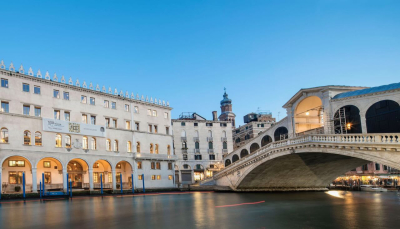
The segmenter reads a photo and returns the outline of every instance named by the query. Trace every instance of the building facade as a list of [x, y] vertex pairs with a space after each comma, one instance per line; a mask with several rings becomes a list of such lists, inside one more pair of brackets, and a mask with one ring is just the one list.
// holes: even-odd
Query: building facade
[[175, 153], [178, 158], [175, 168], [176, 177], [176, 181], [183, 184], [190, 184], [211, 177], [215, 171], [219, 171], [223, 166], [223, 155], [233, 150], [232, 137], [232, 122], [228, 121], [218, 121], [217, 118], [216, 112], [213, 112], [213, 120], [208, 120], [195, 113], [182, 114], [178, 119], [173, 119], [172, 122], [174, 141]]
[[245, 125], [239, 127], [232, 130], [233, 141], [234, 145], [234, 150], [242, 146], [251, 139], [259, 135], [263, 131], [269, 128], [275, 124], [276, 120], [272, 117], [272, 113], [268, 112], [260, 112], [256, 113], [252, 112], [244, 116], [244, 121]]
[[131, 94], [109, 90], [91, 84], [87, 86], [85, 82], [81, 85], [78, 80], [74, 83], [71, 78], [67, 82], [63, 77], [59, 80], [55, 74], [51, 79], [47, 72], [43, 79], [40, 71], [35, 75], [31, 68], [26, 75], [23, 66], [17, 72], [12, 64], [7, 70], [3, 63], [0, 63], [0, 76], [1, 80], [0, 93], [1, 110], [0, 115], [0, 174], [3, 191], [13, 192], [16, 186], [21, 186], [23, 173], [26, 177], [27, 191], [37, 192], [39, 182], [44, 182], [47, 189], [66, 191], [68, 180], [72, 182], [73, 188], [93, 190], [100, 187], [100, 177], [102, 177], [104, 188], [115, 189], [120, 188], [121, 181], [124, 189], [129, 189], [133, 183], [136, 188], [142, 188], [143, 178], [146, 188], [167, 188], [174, 187], [174, 167], [176, 158], [173, 154], [170, 112], [172, 108], [164, 102], [137, 96]]

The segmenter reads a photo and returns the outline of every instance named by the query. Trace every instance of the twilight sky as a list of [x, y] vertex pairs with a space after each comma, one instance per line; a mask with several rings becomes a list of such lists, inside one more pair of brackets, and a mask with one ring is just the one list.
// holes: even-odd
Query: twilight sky
[[277, 1], [237, 0], [127, 1], [15, 1], [3, 1], [0, 5], [0, 58], [8, 65], [12, 61], [17, 69], [22, 62], [26, 70], [31, 66], [36, 74], [39, 68], [43, 74], [48, 70], [51, 75], [65, 76], [100, 85], [168, 100], [173, 108], [172, 117], [176, 119], [181, 112], [194, 111], [211, 120], [211, 111], [217, 110], [220, 115], [219, 103], [222, 98], [224, 86], [233, 102], [233, 109], [237, 116], [237, 124], [243, 124], [243, 115], [258, 109], [271, 111], [275, 117], [283, 118], [286, 114], [281, 106], [301, 88], [329, 85], [374, 86], [400, 82], [400, 1], [382, 0], [378, 1], [358, 0], [307, 0]]

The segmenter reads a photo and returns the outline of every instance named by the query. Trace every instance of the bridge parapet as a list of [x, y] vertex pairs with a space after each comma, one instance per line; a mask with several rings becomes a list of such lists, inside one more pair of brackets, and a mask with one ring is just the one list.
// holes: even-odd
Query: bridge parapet
[[400, 133], [381, 133], [379, 134], [313, 134], [292, 138], [270, 143], [263, 147], [257, 150], [253, 153], [231, 164], [220, 171], [214, 174], [213, 178], [217, 179], [227, 173], [229, 173], [234, 170], [239, 165], [245, 165], [249, 162], [258, 157], [265, 154], [270, 155], [272, 152], [289, 147], [293, 148], [297, 145], [308, 143], [325, 143], [323, 147], [345, 147], [362, 149], [365, 148], [374, 148], [376, 149], [386, 145], [393, 146], [397, 146], [389, 149], [391, 150], [400, 151]]

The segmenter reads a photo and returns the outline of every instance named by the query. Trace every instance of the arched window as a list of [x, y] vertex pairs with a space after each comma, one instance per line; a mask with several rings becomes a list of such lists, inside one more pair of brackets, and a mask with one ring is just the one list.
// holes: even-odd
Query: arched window
[[158, 154], [159, 153], [159, 149], [158, 151], [159, 147], [158, 144], [155, 144], [155, 154]]
[[38, 146], [42, 146], [42, 134], [38, 131], [36, 132], [35, 133], [35, 145]]
[[213, 149], [213, 142], [210, 141], [209, 144], [209, 149]]
[[110, 139], [107, 139], [106, 142], [106, 149], [107, 151], [111, 151], [111, 143]]
[[253, 143], [250, 147], [250, 154], [254, 152], [260, 148], [258, 144], [257, 143]]
[[55, 139], [55, 146], [58, 147], [62, 147], [62, 138], [61, 134], [56, 134]]
[[0, 137], [1, 144], [2, 143], [8, 143], [9, 135], [8, 129], [6, 128], [1, 128]]
[[170, 155], [170, 150], [171, 148], [169, 144], [167, 147], [167, 155]]
[[228, 160], [225, 160], [225, 167], [229, 166], [231, 164], [231, 160], [230, 159], [226, 159]]
[[208, 132], [208, 137], [212, 138], [212, 131], [210, 129]]
[[26, 130], [25, 132], [24, 130], [24, 145], [31, 145], [31, 135], [30, 131]]
[[71, 136], [70, 135], [66, 135], [65, 138], [66, 148], [71, 148]]
[[232, 158], [232, 163], [233, 163], [239, 160], [239, 156], [235, 154], [234, 154]]
[[119, 151], [118, 148], [118, 140], [114, 140], [114, 150], [115, 152]]
[[227, 149], [227, 142], [225, 140], [223, 143], [223, 149]]
[[153, 144], [151, 142], [150, 147], [150, 152], [151, 154], [154, 153]]
[[82, 148], [84, 149], [88, 149], [88, 137], [87, 136], [83, 136], [82, 143]]
[[130, 141], [127, 141], [127, 152], [132, 152], [132, 145]]
[[137, 153], [138, 153], [142, 152], [140, 150], [140, 142], [137, 142], [136, 149]]
[[96, 138], [92, 137], [91, 140], [91, 144], [90, 142], [91, 148], [92, 150], [96, 150], [97, 149]]
[[195, 142], [195, 149], [199, 149], [199, 142]]

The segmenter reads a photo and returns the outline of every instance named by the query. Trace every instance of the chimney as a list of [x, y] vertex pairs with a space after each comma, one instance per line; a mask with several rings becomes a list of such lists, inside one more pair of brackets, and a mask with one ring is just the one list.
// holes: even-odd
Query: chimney
[[212, 113], [213, 119], [213, 121], [218, 121], [217, 115], [217, 111], [213, 111]]

